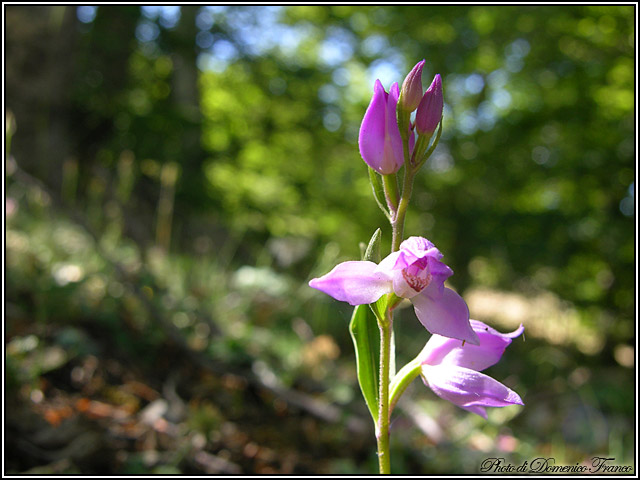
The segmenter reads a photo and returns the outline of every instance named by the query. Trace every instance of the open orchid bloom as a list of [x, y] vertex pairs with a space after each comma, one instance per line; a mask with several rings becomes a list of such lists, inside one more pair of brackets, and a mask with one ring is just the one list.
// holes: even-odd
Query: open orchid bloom
[[479, 339], [479, 344], [475, 345], [464, 344], [456, 340], [438, 335], [432, 336], [419, 356], [421, 364], [421, 375], [424, 383], [432, 389], [436, 395], [486, 419], [487, 415], [485, 407], [501, 407], [515, 404], [524, 405], [519, 395], [501, 383], [486, 375], [478, 372], [497, 363], [512, 340], [524, 332], [522, 324], [515, 332], [503, 334], [479, 321], [470, 320], [470, 324]]
[[440, 261], [443, 255], [430, 241], [421, 237], [410, 237], [401, 243], [399, 251], [391, 253], [378, 264], [368, 261], [350, 261], [339, 264], [328, 274], [310, 281], [309, 285], [341, 301], [347, 302], [352, 305], [371, 304], [385, 294], [394, 293], [399, 297], [410, 299], [413, 304], [417, 317], [429, 332], [447, 337], [463, 340], [469, 343], [478, 345], [479, 341], [469, 322], [469, 310], [464, 300], [454, 291], [444, 286], [444, 281], [454, 273], [448, 266]]

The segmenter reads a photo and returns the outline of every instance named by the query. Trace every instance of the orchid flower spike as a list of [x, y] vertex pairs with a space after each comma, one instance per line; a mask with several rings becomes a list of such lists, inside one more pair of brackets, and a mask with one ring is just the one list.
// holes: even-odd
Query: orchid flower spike
[[454, 291], [444, 286], [444, 281], [454, 273], [448, 266], [440, 261], [443, 255], [429, 240], [421, 237], [410, 237], [400, 244], [400, 250], [390, 254], [378, 264], [368, 261], [349, 261], [339, 264], [330, 272], [309, 282], [311, 287], [324, 292], [336, 299], [353, 305], [370, 304], [377, 301], [381, 296], [393, 292], [399, 297], [410, 299], [413, 304], [416, 315], [425, 328], [431, 333], [458, 339], [476, 345], [480, 342], [469, 322], [469, 310], [464, 300]]
[[388, 94], [379, 80], [375, 81], [374, 94], [362, 122], [359, 133], [359, 149], [362, 157], [367, 164], [379, 173], [385, 175], [397, 172], [404, 163], [403, 143], [398, 126], [396, 111], [399, 95], [399, 88], [397, 83], [393, 84]]
[[511, 333], [503, 334], [477, 320], [470, 320], [470, 324], [479, 339], [479, 344], [470, 345], [438, 335], [432, 336], [418, 357], [421, 363], [421, 375], [424, 383], [438, 396], [466, 410], [487, 418], [485, 407], [502, 407], [515, 404], [524, 405], [519, 395], [501, 383], [486, 375], [478, 372], [497, 363], [512, 340], [524, 332], [523, 325]]

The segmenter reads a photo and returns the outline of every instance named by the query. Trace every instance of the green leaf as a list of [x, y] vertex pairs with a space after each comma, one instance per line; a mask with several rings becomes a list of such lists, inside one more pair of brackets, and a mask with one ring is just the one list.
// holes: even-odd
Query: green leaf
[[380, 245], [381, 243], [381, 230], [379, 227], [374, 233], [363, 255], [363, 260], [370, 261], [375, 263], [379, 263], [381, 259]]
[[[357, 374], [360, 387], [374, 422], [377, 422], [378, 414], [378, 370], [379, 348], [379, 332], [378, 321], [372, 309], [380, 304], [383, 313], [386, 308], [386, 295], [372, 305], [360, 305], [355, 307], [350, 324], [350, 333], [353, 340], [356, 354]], [[373, 234], [367, 247], [363, 254], [363, 260], [379, 263], [381, 258], [380, 247], [382, 230], [378, 228]]]
[[351, 336], [353, 340], [356, 354], [357, 375], [360, 387], [366, 403], [374, 421], [377, 422], [378, 416], [378, 369], [379, 347], [379, 332], [377, 319], [368, 305], [357, 305], [354, 310], [349, 327]]

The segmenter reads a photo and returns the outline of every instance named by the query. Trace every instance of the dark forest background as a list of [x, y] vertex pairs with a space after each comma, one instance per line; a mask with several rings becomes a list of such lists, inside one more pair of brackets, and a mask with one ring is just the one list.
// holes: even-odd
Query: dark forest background
[[[358, 153], [357, 133], [377, 77], [387, 88], [425, 58], [424, 87], [437, 72], [443, 77], [445, 105], [442, 141], [417, 179], [404, 233], [432, 239], [455, 272], [450, 284], [468, 301], [472, 316], [506, 332], [524, 322], [526, 341], [518, 338], [488, 373], [520, 393], [526, 406], [493, 410], [486, 421], [438, 399], [417, 380], [401, 400], [392, 425], [392, 469], [399, 474], [477, 473], [484, 457], [503, 457], [515, 466], [542, 456], [563, 465], [588, 464], [595, 455], [614, 457], [617, 465], [635, 465], [635, 345], [635, 15], [634, 6], [181, 6], [5, 6], [5, 472], [108, 474], [166, 473], [368, 473], [377, 471], [373, 429], [356, 381], [353, 348], [347, 329], [351, 308], [309, 288], [307, 282], [343, 260], [360, 258], [360, 247], [380, 225], [387, 251], [391, 234], [372, 197], [365, 166]], [[401, 310], [395, 331], [399, 366], [414, 357], [429, 337], [409, 308]]]

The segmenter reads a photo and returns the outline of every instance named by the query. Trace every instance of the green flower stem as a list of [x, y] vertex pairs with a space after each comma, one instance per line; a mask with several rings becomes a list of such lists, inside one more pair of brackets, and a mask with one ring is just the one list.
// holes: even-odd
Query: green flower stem
[[390, 420], [389, 395], [390, 357], [392, 330], [392, 315], [391, 311], [387, 310], [385, 318], [379, 320], [380, 334], [380, 359], [379, 390], [379, 405], [378, 422], [376, 426], [376, 434], [378, 451], [379, 467], [380, 474], [390, 474], [389, 424]]
[[421, 366], [420, 362], [415, 359], [414, 360], [405, 365], [394, 377], [390, 386], [390, 412], [392, 412], [399, 399], [411, 382], [420, 374]]
[[[379, 463], [379, 470], [381, 474], [390, 474], [389, 426], [391, 412], [398, 399], [407, 386], [419, 373], [419, 365], [405, 366], [394, 378], [394, 384], [390, 386], [391, 346], [393, 331], [392, 327], [393, 323], [392, 310], [399, 303], [399, 299], [393, 293], [388, 297], [384, 316], [377, 314], [380, 331], [380, 357], [378, 413], [378, 420], [376, 424], [376, 433]], [[398, 251], [404, 235], [404, 224], [407, 210], [411, 198], [414, 178], [418, 170], [412, 165], [409, 153], [409, 142], [408, 115], [399, 115], [400, 131], [404, 147], [404, 174], [402, 188], [399, 193], [396, 175], [383, 175], [383, 183], [385, 196], [391, 213], [390, 220], [392, 231], [392, 252]]]
[[[426, 147], [427, 142], [419, 149], [417, 144], [416, 146], [412, 160], [412, 163], [416, 165], [414, 165], [414, 171], [417, 172], [431, 155], [437, 146], [439, 142], [441, 136], [442, 130], [442, 121], [441, 121], [438, 128], [435, 139], [434, 139], [426, 153], [423, 153], [423, 148]], [[418, 142], [419, 144], [422, 137], [421, 137]]]
[[[380, 343], [379, 406], [378, 421], [376, 427], [376, 433], [379, 463], [379, 470], [381, 474], [390, 474], [389, 426], [391, 410], [390, 405], [390, 377], [392, 329], [392, 309], [398, 303], [396, 298], [389, 298], [390, 302], [387, 307], [385, 318], [379, 318], [380, 336]], [[406, 128], [400, 128], [401, 134], [405, 146], [404, 150], [405, 164], [403, 185], [398, 202], [397, 182], [394, 174], [393, 179], [383, 176], [384, 180], [385, 193], [388, 200], [390, 190], [395, 192], [395, 209], [390, 206], [391, 212], [390, 222], [392, 229], [392, 252], [398, 251], [403, 238], [404, 222], [412, 191], [413, 179], [415, 174], [410, 164], [408, 144], [408, 133]]]
[[398, 251], [401, 243], [403, 239], [405, 218], [407, 210], [411, 197], [414, 177], [415, 173], [406, 165], [404, 172], [404, 181], [402, 191], [402, 195], [399, 202], [397, 210], [393, 216], [391, 221], [392, 229], [392, 252]]

